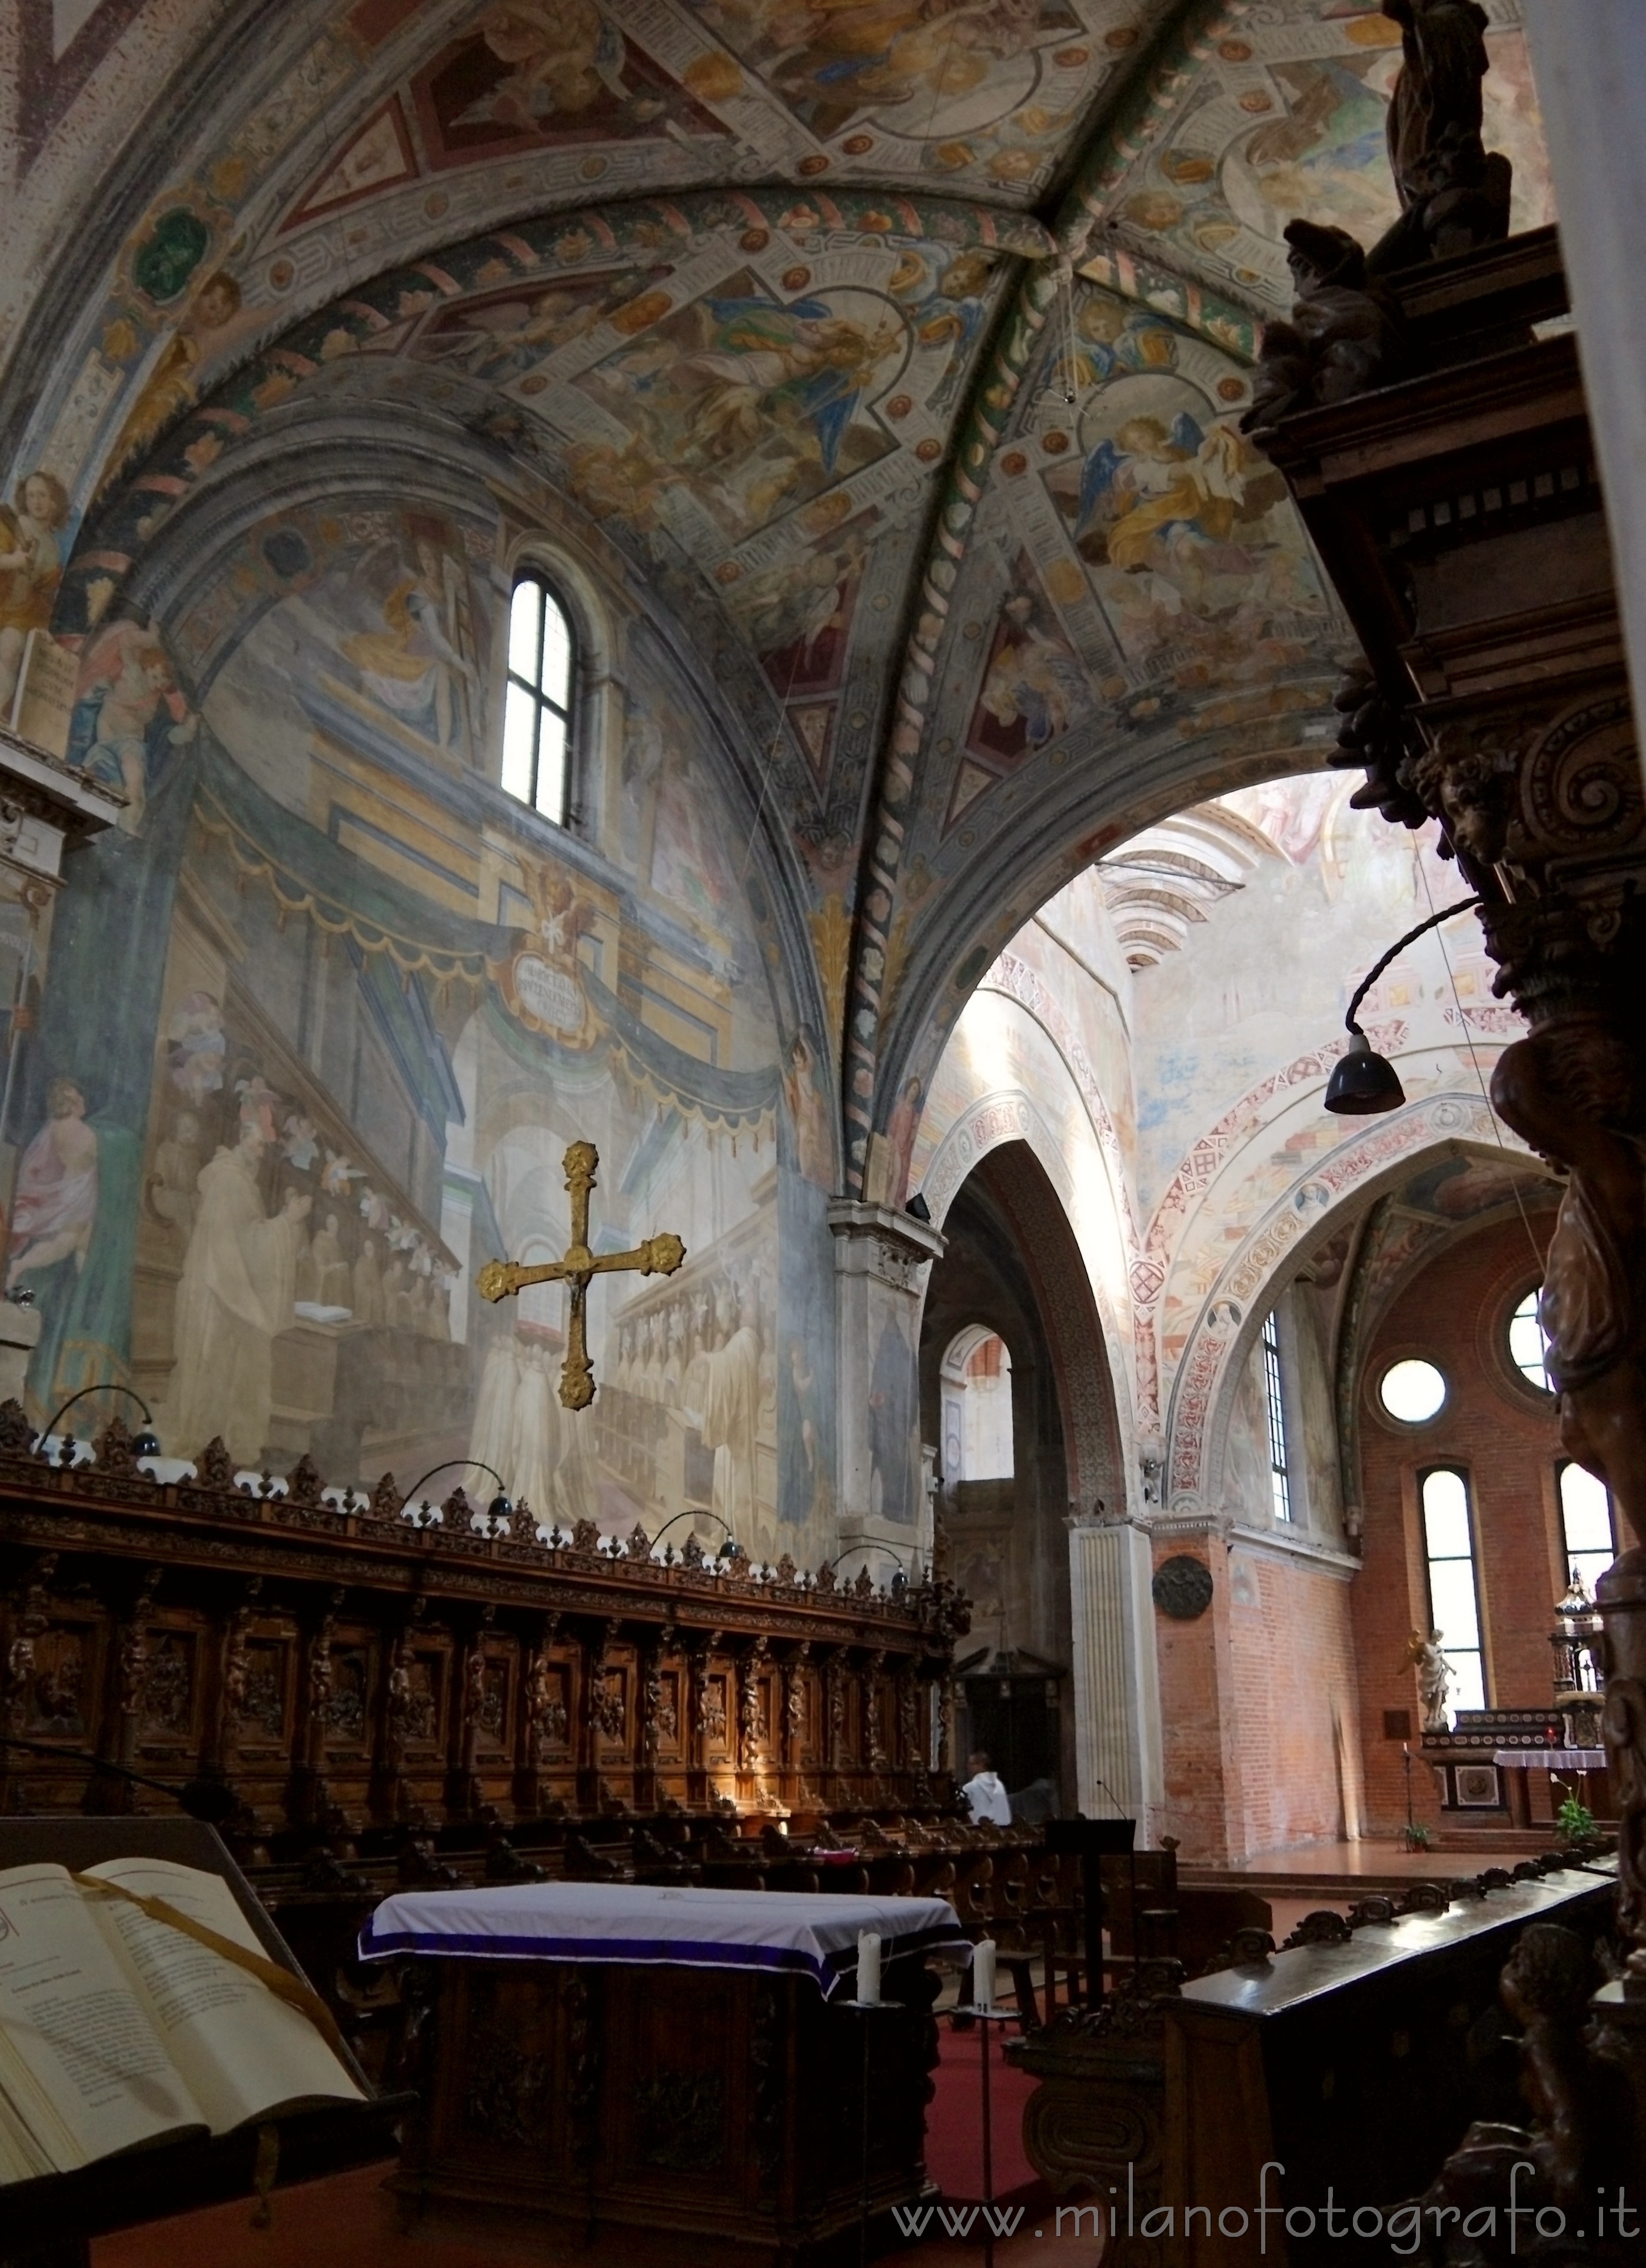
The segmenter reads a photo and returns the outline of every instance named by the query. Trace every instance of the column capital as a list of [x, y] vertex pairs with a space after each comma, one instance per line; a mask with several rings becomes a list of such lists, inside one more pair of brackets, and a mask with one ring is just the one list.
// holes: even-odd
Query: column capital
[[947, 1241], [936, 1228], [900, 1210], [853, 1200], [837, 1200], [829, 1205], [828, 1224], [835, 1240], [836, 1270], [839, 1276], [873, 1276], [897, 1289], [912, 1292], [918, 1290], [918, 1271], [927, 1263], [942, 1256]]

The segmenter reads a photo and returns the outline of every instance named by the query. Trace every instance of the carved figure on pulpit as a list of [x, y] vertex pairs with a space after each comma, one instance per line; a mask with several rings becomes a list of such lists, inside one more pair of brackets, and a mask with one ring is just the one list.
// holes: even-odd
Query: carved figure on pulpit
[[1455, 1674], [1441, 1646], [1444, 1632], [1433, 1630], [1427, 1638], [1414, 1630], [1408, 1638], [1407, 1652], [1416, 1671], [1421, 1710], [1421, 1723], [1423, 1733], [1439, 1733], [1449, 1729], [1448, 1700]]
[[1504, 1051], [1493, 1077], [1493, 1100], [1502, 1117], [1547, 1160], [1567, 1173], [1566, 1188], [1546, 1263], [1540, 1317], [1548, 1340], [1547, 1370], [1559, 1397], [1561, 1441], [1568, 1454], [1605, 1483], [1636, 1540], [1646, 1536], [1646, 1106], [1634, 1046], [1601, 1015], [1576, 1015], [1553, 1020]]
[[1367, 256], [1356, 239], [1342, 230], [1298, 218], [1285, 229], [1295, 296], [1290, 320], [1266, 326], [1251, 407], [1241, 421], [1243, 430], [1258, 435], [1295, 412], [1347, 399], [1404, 376], [1405, 351], [1396, 307], [1369, 273]]
[[[1472, 2225], [1489, 2243], [1467, 2256], [1484, 2264], [1514, 2257], [1510, 2203], [1528, 2216], [1557, 2213], [1568, 2229], [1596, 2193], [1610, 2135], [1603, 2080], [1584, 2050], [1596, 1976], [1588, 1947], [1575, 1930], [1533, 1921], [1522, 1931], [1499, 1982], [1502, 2002], [1521, 2028], [1519, 2089], [1532, 2113], [1531, 2128], [1483, 2120], [1473, 2124], [1423, 2197], [1406, 2208], [1422, 2234], [1408, 2256], [1436, 2268], [1458, 2257], [1442, 2241], [1448, 2225]], [[1587, 2250], [1561, 2248], [1567, 2259], [1588, 2258]]]
[[1402, 28], [1403, 64], [1387, 117], [1389, 157], [1403, 215], [1369, 256], [1373, 272], [1389, 272], [1432, 256], [1443, 258], [1507, 236], [1513, 169], [1507, 157], [1483, 149], [1483, 82], [1490, 63], [1485, 40], [1490, 19], [1477, 0], [1385, 0], [1383, 13]]

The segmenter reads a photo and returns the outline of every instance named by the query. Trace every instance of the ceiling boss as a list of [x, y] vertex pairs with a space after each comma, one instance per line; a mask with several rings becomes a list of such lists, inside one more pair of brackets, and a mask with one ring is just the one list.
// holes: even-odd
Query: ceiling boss
[[582, 1410], [593, 1403], [596, 1389], [586, 1338], [586, 1307], [588, 1285], [595, 1274], [618, 1272], [671, 1275], [682, 1266], [687, 1250], [680, 1237], [662, 1232], [628, 1251], [595, 1256], [588, 1242], [590, 1198], [596, 1182], [599, 1152], [591, 1142], [573, 1142], [565, 1152], [565, 1187], [572, 1199], [570, 1246], [561, 1260], [534, 1265], [493, 1260], [480, 1270], [476, 1288], [482, 1297], [494, 1303], [540, 1282], [565, 1281], [571, 1289], [567, 1343], [559, 1389], [559, 1401], [569, 1410]]

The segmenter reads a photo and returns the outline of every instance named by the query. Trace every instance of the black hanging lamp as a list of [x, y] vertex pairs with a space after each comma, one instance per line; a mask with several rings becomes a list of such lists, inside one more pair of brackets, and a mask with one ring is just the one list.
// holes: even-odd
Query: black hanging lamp
[[1332, 1070], [1325, 1098], [1325, 1109], [1335, 1115], [1355, 1116], [1381, 1115], [1401, 1108], [1407, 1098], [1393, 1064], [1374, 1049], [1357, 1020], [1358, 1010], [1373, 984], [1410, 944], [1454, 917], [1479, 906], [1483, 902], [1477, 895], [1435, 913], [1399, 939], [1377, 961], [1354, 993], [1345, 1019], [1350, 1037], [1348, 1048]]
[[121, 1393], [135, 1403], [142, 1413], [144, 1426], [131, 1440], [131, 1449], [135, 1460], [159, 1458], [163, 1454], [161, 1444], [154, 1429], [151, 1413], [146, 1403], [134, 1389], [119, 1381], [107, 1381], [80, 1388], [68, 1398], [48, 1421], [34, 1444], [38, 1447], [55, 1433], [60, 1420], [79, 1400], [101, 1392]]

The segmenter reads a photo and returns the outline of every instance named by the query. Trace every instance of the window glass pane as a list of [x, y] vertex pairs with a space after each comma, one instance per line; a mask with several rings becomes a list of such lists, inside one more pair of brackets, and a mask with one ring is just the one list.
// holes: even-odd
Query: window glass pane
[[1450, 1698], [1450, 1706], [1454, 1712], [1460, 1710], [1483, 1710], [1487, 1705], [1485, 1692], [1482, 1657], [1478, 1652], [1455, 1653], [1449, 1645], [1443, 1650], [1454, 1672], [1455, 1681]]
[[1443, 1406], [1447, 1394], [1444, 1376], [1435, 1365], [1421, 1360], [1409, 1359], [1394, 1364], [1384, 1375], [1379, 1389], [1383, 1404], [1391, 1416], [1405, 1423], [1423, 1423], [1435, 1416]]
[[1546, 1391], [1551, 1389], [1545, 1366], [1547, 1341], [1539, 1317], [1539, 1292], [1533, 1291], [1521, 1302], [1509, 1323], [1509, 1342], [1511, 1359], [1530, 1383]]
[[1443, 1470], [1428, 1474], [1421, 1485], [1428, 1555], [1432, 1558], [1468, 1558], [1472, 1554], [1467, 1493], [1462, 1476], [1457, 1472]]
[[1289, 1458], [1280, 1350], [1278, 1316], [1272, 1311], [1263, 1325], [1261, 1346], [1271, 1461], [1273, 1512], [1275, 1518], [1288, 1522], [1294, 1519], [1289, 1476]]
[[535, 698], [512, 681], [507, 685], [504, 724], [501, 784], [507, 792], [523, 800], [531, 800], [534, 726], [538, 711]]
[[510, 617], [509, 669], [535, 687], [539, 681], [540, 652], [540, 629], [543, 608], [543, 588], [534, 580], [525, 579], [517, 584], [513, 595]]
[[542, 688], [550, 700], [564, 710], [568, 705], [571, 653], [570, 630], [563, 612], [551, 596], [545, 595], [544, 617], [544, 636], [541, 681]]
[[541, 711], [536, 798], [536, 809], [558, 822], [564, 819], [565, 733], [564, 725], [550, 711]]
[[1601, 1552], [1569, 1554], [1568, 1570], [1579, 1575], [1590, 1596], [1593, 1598], [1598, 1580], [1613, 1565], [1617, 1555], [1611, 1549]]
[[1429, 1571], [1433, 1627], [1440, 1631], [1448, 1653], [1455, 1646], [1465, 1648], [1479, 1647], [1480, 1634], [1473, 1565], [1469, 1560], [1431, 1561]]
[[1566, 1547], [1568, 1557], [1605, 1551], [1609, 1558], [1616, 1554], [1610, 1495], [1604, 1484], [1578, 1464], [1568, 1463], [1561, 1469], [1560, 1484]]

